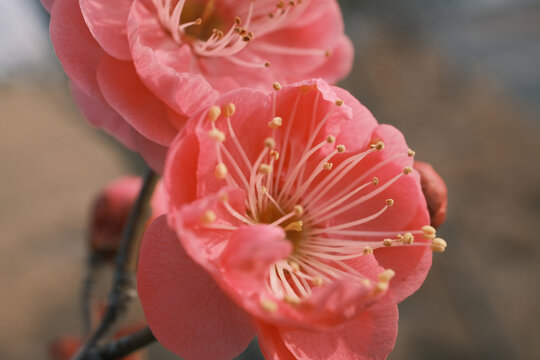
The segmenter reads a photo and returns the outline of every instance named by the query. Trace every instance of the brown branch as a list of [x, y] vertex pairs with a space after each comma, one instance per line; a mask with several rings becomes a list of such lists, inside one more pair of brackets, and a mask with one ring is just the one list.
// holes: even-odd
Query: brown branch
[[95, 354], [97, 344], [108, 334], [117, 322], [120, 317], [125, 311], [133, 296], [132, 294], [135, 288], [135, 278], [138, 255], [140, 244], [145, 226], [150, 213], [150, 201], [152, 197], [154, 189], [159, 177], [152, 170], [148, 169], [145, 175], [144, 181], [138, 197], [131, 211], [122, 236], [122, 241], [116, 258], [114, 279], [112, 288], [109, 295], [109, 302], [103, 318], [101, 322], [75, 357], [76, 360], [90, 359], [89, 354]]

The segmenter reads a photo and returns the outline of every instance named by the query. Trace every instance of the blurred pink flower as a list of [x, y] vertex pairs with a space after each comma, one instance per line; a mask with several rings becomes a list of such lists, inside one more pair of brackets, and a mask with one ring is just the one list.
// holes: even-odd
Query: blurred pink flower
[[436, 228], [440, 227], [444, 222], [446, 218], [447, 208], [447, 188], [445, 182], [435, 170], [431, 164], [415, 160], [414, 167], [421, 175], [421, 184], [424, 195], [425, 195], [431, 220], [431, 225]]
[[345, 76], [351, 68], [353, 52], [350, 41], [344, 34], [342, 17], [336, 0], [309, 0], [284, 2], [273, 0], [207, 0], [41, 0], [51, 14], [50, 34], [57, 55], [71, 81], [73, 95], [82, 112], [93, 125], [104, 128], [131, 149], [138, 151], [155, 170], [161, 172], [167, 148], [189, 115], [200, 107], [210, 103], [217, 93], [241, 87], [262, 88], [273, 81], [292, 82], [316, 76], [334, 82]]
[[228, 359], [240, 354], [255, 334], [267, 359], [384, 359], [392, 349], [397, 332], [397, 304], [419, 288], [431, 265], [431, 250], [444, 251], [445, 241], [435, 237], [417, 173], [412, 171], [413, 157], [400, 132], [391, 126], [378, 124], [369, 111], [344, 90], [330, 86], [322, 80], [313, 80], [281, 88], [277, 83], [272, 95], [247, 89], [241, 89], [221, 96], [209, 109], [194, 116], [173, 144], [166, 161], [165, 190], [168, 199], [168, 213], [154, 221], [145, 234], [139, 260], [138, 289], [148, 323], [159, 342], [185, 359]]
[[[135, 176], [127, 176], [116, 179], [105, 186], [96, 197], [92, 206], [90, 220], [89, 233], [90, 247], [93, 253], [98, 254], [107, 259], [112, 259], [116, 254], [121, 241], [124, 227], [132, 207], [137, 199], [140, 190], [142, 186], [142, 178]], [[151, 201], [152, 215], [149, 222], [166, 212], [166, 208], [162, 182], [158, 182]]]

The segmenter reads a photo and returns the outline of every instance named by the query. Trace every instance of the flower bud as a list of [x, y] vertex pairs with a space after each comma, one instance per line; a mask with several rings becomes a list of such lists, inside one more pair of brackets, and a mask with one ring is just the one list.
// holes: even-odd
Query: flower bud
[[422, 190], [426, 199], [427, 204], [431, 220], [431, 225], [436, 228], [442, 225], [446, 219], [447, 205], [447, 188], [445, 182], [429, 163], [419, 161], [415, 161], [414, 168], [420, 173]]

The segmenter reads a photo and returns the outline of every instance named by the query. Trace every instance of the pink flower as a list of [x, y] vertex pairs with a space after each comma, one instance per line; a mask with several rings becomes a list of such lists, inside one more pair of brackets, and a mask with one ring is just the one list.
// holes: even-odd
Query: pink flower
[[[96, 197], [93, 204], [90, 218], [89, 235], [90, 247], [93, 253], [98, 254], [106, 259], [112, 259], [116, 254], [121, 241], [124, 227], [132, 207], [136, 200], [142, 186], [142, 178], [135, 176], [126, 176], [114, 180], [106, 185]], [[151, 201], [152, 213], [152, 220], [166, 212], [165, 197], [162, 182], [159, 182], [156, 188]]]
[[334, 82], [345, 76], [350, 70], [353, 52], [350, 42], [343, 32], [343, 22], [336, 0], [308, 0], [289, 2], [270, 0], [207, 0], [41, 0], [45, 7], [51, 11], [51, 38], [58, 57], [71, 81], [73, 95], [82, 112], [93, 125], [104, 128], [130, 148], [139, 152], [154, 169], [161, 172], [167, 148], [189, 115], [200, 107], [210, 103], [217, 93], [241, 87], [262, 88], [273, 81], [291, 82], [318, 76]]
[[384, 359], [392, 349], [397, 332], [397, 304], [419, 288], [431, 265], [431, 250], [444, 251], [445, 241], [435, 237], [417, 173], [412, 171], [413, 155], [400, 132], [391, 126], [378, 124], [369, 111], [344, 90], [330, 86], [322, 80], [313, 80], [285, 87], [269, 95], [245, 88], [221, 96], [209, 109], [194, 116], [171, 147], [166, 164], [165, 187], [168, 198], [168, 213], [154, 221], [146, 233], [141, 250], [138, 275], [138, 289], [148, 323], [158, 340], [171, 350], [186, 359], [227, 359], [239, 354], [256, 334], [267, 359]]

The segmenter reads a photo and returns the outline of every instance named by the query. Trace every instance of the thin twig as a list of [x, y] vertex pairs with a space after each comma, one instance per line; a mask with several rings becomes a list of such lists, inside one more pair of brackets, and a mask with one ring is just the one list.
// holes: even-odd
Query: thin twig
[[85, 358], [89, 360], [108, 360], [119, 359], [156, 341], [156, 339], [149, 328], [145, 326], [145, 328], [129, 335], [125, 336], [106, 345], [101, 348], [93, 348]]
[[112, 288], [109, 297], [109, 303], [102, 321], [91, 335], [83, 347], [75, 357], [76, 360], [82, 360], [89, 359], [88, 355], [94, 351], [97, 344], [111, 329], [116, 323], [119, 318], [125, 311], [133, 296], [135, 289], [135, 277], [136, 267], [140, 243], [145, 226], [150, 212], [150, 208], [149, 204], [152, 197], [155, 186], [158, 180], [158, 175], [149, 168], [145, 175], [144, 182], [138, 197], [131, 211], [122, 235], [122, 241], [116, 259], [114, 279]]

